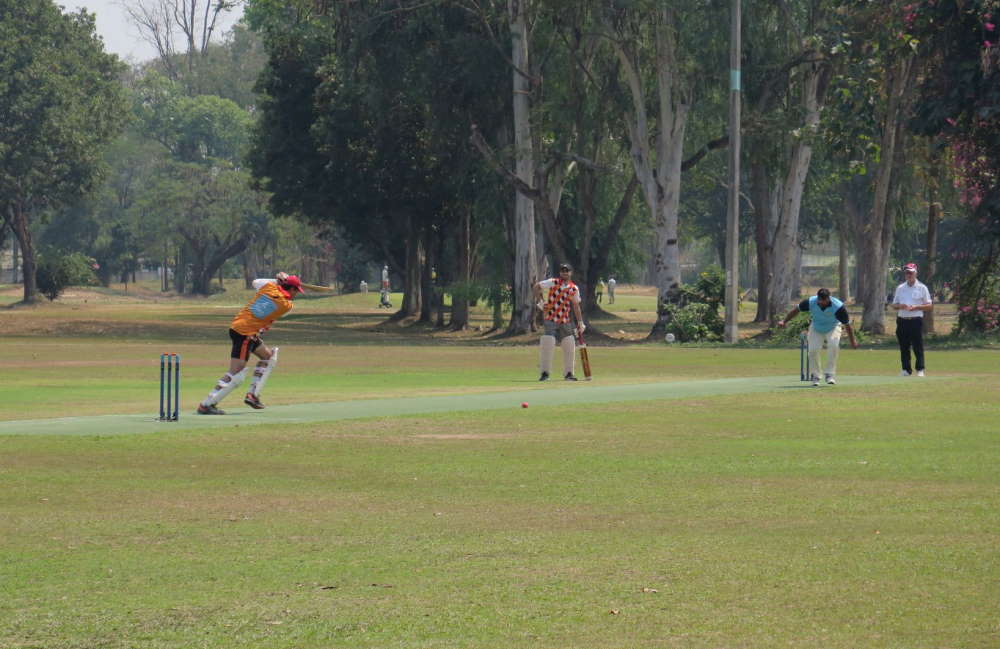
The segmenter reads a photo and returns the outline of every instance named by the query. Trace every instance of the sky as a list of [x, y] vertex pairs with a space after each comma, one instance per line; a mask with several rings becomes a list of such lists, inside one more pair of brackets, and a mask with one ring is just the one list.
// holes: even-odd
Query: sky
[[[114, 53], [124, 60], [131, 60], [137, 63], [146, 61], [156, 56], [155, 48], [141, 39], [137, 27], [130, 22], [122, 5], [123, 1], [134, 2], [138, 0], [57, 0], [57, 3], [63, 5], [66, 11], [74, 11], [80, 7], [96, 15], [96, 25], [98, 34], [102, 37], [107, 51]], [[242, 7], [238, 7], [225, 17], [217, 31], [219, 35], [229, 29], [242, 15]]]

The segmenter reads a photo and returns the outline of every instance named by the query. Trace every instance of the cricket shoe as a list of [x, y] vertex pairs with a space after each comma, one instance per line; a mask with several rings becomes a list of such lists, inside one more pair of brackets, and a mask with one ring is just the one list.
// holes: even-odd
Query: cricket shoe
[[829, 385], [836, 385], [836, 380], [834, 376], [829, 374], [828, 373], [825, 377], [826, 383]]
[[925, 374], [924, 370], [918, 370], [916, 374], [916, 376], [921, 377], [925, 377]]
[[816, 387], [820, 386], [821, 381], [818, 375], [813, 375], [811, 378], [813, 388], [814, 387]]
[[264, 409], [265, 406], [256, 395], [248, 392], [244, 399], [244, 403], [249, 406], [255, 409]]
[[200, 403], [196, 412], [200, 415], [223, 415], [226, 413], [214, 405], [206, 406]]
[[549, 378], [549, 372], [543, 371], [540, 376], [538, 380], [541, 382], [542, 381], [547, 381]]
[[900, 375], [902, 377], [907, 377], [911, 375], [911, 374], [909, 371], [905, 370], [901, 370]]
[[570, 372], [565, 375], [564, 380], [569, 381], [578, 381], [577, 377], [576, 377]]

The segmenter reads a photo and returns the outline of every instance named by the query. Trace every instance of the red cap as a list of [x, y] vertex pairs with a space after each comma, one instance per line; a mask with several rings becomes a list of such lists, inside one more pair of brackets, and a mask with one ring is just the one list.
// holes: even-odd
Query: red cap
[[288, 275], [285, 279], [282, 285], [287, 288], [295, 288], [299, 293], [303, 293], [304, 289], [302, 288], [301, 281], [299, 277], [294, 275]]
[[903, 267], [904, 272], [912, 272], [916, 273], [917, 271], [917, 266], [916, 264], [911, 262], [912, 263], [908, 263]]

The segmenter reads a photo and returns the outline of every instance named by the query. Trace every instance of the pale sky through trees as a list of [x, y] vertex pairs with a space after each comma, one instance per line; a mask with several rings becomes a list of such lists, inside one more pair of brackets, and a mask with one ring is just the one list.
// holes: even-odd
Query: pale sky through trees
[[[130, 22], [120, 0], [56, 0], [68, 12], [83, 8], [96, 15], [96, 25], [98, 34], [103, 38], [106, 50], [116, 54], [124, 60], [130, 59], [138, 63], [154, 58], [156, 54], [155, 48], [141, 38], [137, 27]], [[242, 16], [242, 6], [237, 8], [220, 18], [219, 25], [220, 29], [216, 32], [219, 38]]]

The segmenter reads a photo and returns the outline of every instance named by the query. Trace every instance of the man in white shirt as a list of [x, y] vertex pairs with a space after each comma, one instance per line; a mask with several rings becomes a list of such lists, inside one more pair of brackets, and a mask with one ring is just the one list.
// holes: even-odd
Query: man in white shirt
[[923, 331], [923, 313], [934, 308], [928, 288], [916, 279], [918, 267], [913, 263], [909, 263], [904, 266], [905, 282], [897, 286], [891, 307], [897, 311], [897, 321], [896, 336], [899, 344], [901, 356], [901, 376], [910, 376], [913, 369], [911, 365], [910, 350], [912, 348], [916, 361], [916, 374], [921, 377], [925, 375], [924, 352], [922, 335]]

